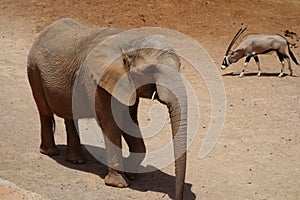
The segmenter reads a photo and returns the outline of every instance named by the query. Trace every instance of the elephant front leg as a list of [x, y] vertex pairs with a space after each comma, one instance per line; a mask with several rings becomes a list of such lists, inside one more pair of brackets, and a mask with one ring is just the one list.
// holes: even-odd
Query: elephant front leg
[[139, 172], [139, 168], [141, 163], [143, 160], [144, 159], [146, 150], [144, 142], [142, 138], [136, 138], [132, 136], [125, 133], [123, 133], [123, 136], [129, 148], [130, 154], [128, 158], [124, 160], [124, 165], [126, 173], [126, 175], [130, 180], [134, 180], [136, 178], [136, 174]]
[[80, 164], [85, 163], [85, 158], [84, 158], [82, 150], [79, 136], [76, 128], [74, 122], [74, 120], [70, 119], [65, 119], [65, 123], [67, 135], [67, 160], [73, 163], [74, 164]]
[[140, 130], [137, 118], [137, 116], [138, 102], [137, 104], [129, 109], [130, 113], [130, 115], [127, 113], [123, 113], [123, 127], [122, 134], [129, 148], [130, 154], [128, 158], [124, 160], [124, 165], [127, 177], [132, 180], [136, 178], [136, 174], [138, 173], [140, 165], [145, 156], [146, 150], [145, 144]]
[[123, 172], [122, 155], [121, 135], [121, 131], [119, 129], [116, 124], [111, 124], [108, 126], [103, 126], [102, 130], [103, 129], [106, 147], [107, 153], [107, 160], [108, 174], [105, 178], [105, 184], [107, 185], [121, 188], [128, 187], [129, 184]]

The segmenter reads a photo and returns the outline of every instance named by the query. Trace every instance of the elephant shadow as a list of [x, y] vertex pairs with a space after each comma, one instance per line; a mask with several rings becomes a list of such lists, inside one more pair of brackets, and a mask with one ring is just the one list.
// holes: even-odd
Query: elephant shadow
[[[159, 192], [169, 196], [171, 199], [175, 199], [175, 177], [165, 173], [158, 169], [152, 166], [147, 166], [147, 171], [152, 171], [143, 174], [139, 174], [136, 179], [130, 182], [129, 188], [142, 192], [151, 191]], [[57, 156], [53, 156], [49, 158], [51, 158], [61, 165], [73, 169], [95, 174], [99, 176], [104, 180], [105, 177], [108, 172], [107, 168], [104, 164], [100, 162], [90, 154], [88, 150], [83, 146], [84, 155], [88, 161], [84, 164], [72, 164], [66, 160], [66, 145], [57, 145], [61, 153]], [[193, 200], [196, 199], [196, 195], [191, 191], [192, 184], [188, 183], [185, 183], [184, 195], [185, 199]], [[102, 155], [105, 155], [106, 150], [103, 148], [92, 146], [85, 145], [90, 149], [94, 149], [95, 151], [103, 153]]]
[[[273, 73], [263, 72], [262, 74], [261, 72], [261, 77], [278, 77], [279, 73]], [[221, 76], [239, 76], [240, 74], [241, 73], [233, 72], [229, 72], [231, 73], [226, 73]], [[249, 73], [245, 73], [245, 77], [250, 76], [257, 76], [257, 72], [247, 72]], [[282, 77], [288, 76], [287, 72], [286, 74], [285, 72]], [[292, 77], [299, 77], [296, 75], [292, 75]]]

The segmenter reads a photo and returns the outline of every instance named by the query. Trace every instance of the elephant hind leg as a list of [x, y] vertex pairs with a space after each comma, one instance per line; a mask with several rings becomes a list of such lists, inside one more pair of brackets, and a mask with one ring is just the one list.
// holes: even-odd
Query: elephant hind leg
[[59, 155], [59, 151], [55, 144], [54, 136], [55, 124], [54, 116], [48, 116], [41, 113], [40, 112], [41, 131], [41, 139], [40, 152], [47, 155], [52, 156]]
[[81, 146], [80, 140], [77, 129], [76, 130], [75, 124], [73, 119], [65, 119], [65, 123], [67, 135], [67, 160], [73, 163], [74, 164], [81, 164], [86, 162], [85, 158], [84, 158]]
[[58, 155], [59, 151], [55, 144], [54, 138], [55, 124], [53, 113], [50, 108], [44, 93], [44, 87], [43, 89], [41, 78], [39, 73], [37, 69], [28, 68], [28, 76], [30, 85], [32, 89], [33, 96], [39, 111], [41, 128], [41, 139], [40, 152], [47, 155], [51, 156]]

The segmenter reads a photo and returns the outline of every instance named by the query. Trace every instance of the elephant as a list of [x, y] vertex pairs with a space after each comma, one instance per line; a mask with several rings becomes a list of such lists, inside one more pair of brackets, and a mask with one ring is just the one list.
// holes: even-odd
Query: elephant
[[[63, 18], [50, 24], [42, 31], [34, 42], [29, 53], [27, 63], [27, 73], [33, 96], [38, 109], [41, 127], [41, 137], [40, 152], [50, 156], [58, 155], [59, 151], [55, 143], [54, 134], [55, 124], [54, 115], [64, 119], [67, 136], [67, 160], [75, 164], [85, 162], [76, 123], [78, 119], [83, 118], [94, 117], [103, 131], [105, 138], [108, 172], [104, 181], [106, 185], [117, 187], [127, 187], [130, 179], [134, 179], [135, 174], [123, 172], [126, 167], [136, 167], [142, 162], [146, 152], [145, 144], [139, 128], [137, 115], [139, 102], [139, 98], [154, 99], [168, 107], [171, 123], [175, 162], [175, 199], [183, 199], [183, 194], [186, 170], [187, 128], [187, 98], [185, 86], [180, 74], [180, 61], [179, 57], [169, 44], [166, 37], [161, 35], [154, 35], [122, 34], [127, 31], [116, 28], [89, 28], [71, 19]], [[131, 155], [123, 162], [121, 152], [121, 136], [125, 139]]]

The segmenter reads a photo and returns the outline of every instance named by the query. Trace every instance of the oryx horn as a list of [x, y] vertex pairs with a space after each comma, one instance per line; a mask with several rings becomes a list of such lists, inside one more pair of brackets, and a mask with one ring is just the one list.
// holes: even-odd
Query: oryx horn
[[239, 37], [247, 28], [248, 27], [243, 27], [245, 28], [240, 28], [239, 30], [234, 37], [231, 42], [230, 45], [229, 45], [225, 55], [227, 56], [231, 48], [235, 42]]

